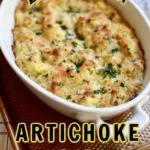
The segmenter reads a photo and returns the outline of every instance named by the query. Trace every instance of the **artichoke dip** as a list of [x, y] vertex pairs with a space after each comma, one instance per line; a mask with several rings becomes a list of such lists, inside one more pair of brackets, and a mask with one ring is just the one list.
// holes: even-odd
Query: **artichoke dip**
[[13, 31], [14, 39], [14, 43], [13, 47], [17, 65], [18, 65], [23, 72], [30, 78], [43, 87], [54, 94], [68, 101], [87, 106], [94, 107], [105, 107], [116, 106], [128, 102], [136, 96], [140, 90], [143, 82], [144, 74], [144, 55], [142, 50], [140, 47], [139, 42], [131, 27], [127, 25], [116, 9], [104, 0], [37, 0], [31, 7], [26, 0], [21, 1], [15, 12], [15, 27]]

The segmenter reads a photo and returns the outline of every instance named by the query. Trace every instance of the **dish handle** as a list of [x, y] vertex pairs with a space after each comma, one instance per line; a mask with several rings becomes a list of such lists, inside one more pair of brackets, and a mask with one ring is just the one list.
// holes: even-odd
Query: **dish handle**
[[[150, 99], [150, 95], [147, 95], [147, 96], [143, 101], [134, 107], [133, 106], [132, 111], [133, 116], [132, 118], [125, 122], [123, 122], [125, 125], [124, 131], [123, 131], [125, 136], [127, 137], [129, 136], [129, 132], [128, 125], [132, 123], [136, 123], [136, 124], [138, 123], [139, 124], [138, 131], [138, 132], [145, 128], [145, 127], [149, 122], [149, 117], [147, 113], [142, 109], [143, 104], [144, 104]], [[97, 129], [101, 124], [107, 124], [109, 125], [111, 137], [113, 137], [112, 135], [114, 134], [113, 129], [113, 124], [109, 124], [105, 122], [105, 121], [100, 118], [96, 121], [96, 125]]]

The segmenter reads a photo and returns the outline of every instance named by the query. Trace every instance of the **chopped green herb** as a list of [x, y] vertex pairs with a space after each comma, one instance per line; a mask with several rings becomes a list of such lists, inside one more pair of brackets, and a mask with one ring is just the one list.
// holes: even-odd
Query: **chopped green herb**
[[38, 32], [34, 33], [38, 36], [42, 34], [42, 31], [40, 31]]
[[67, 68], [66, 71], [68, 73], [72, 70], [69, 68]]
[[73, 54], [77, 52], [73, 49], [72, 48], [71, 54]]
[[70, 8], [66, 11], [69, 13], [77, 13], [79, 11], [77, 10], [76, 10], [71, 7], [68, 7]]
[[74, 76], [72, 75], [70, 75], [70, 78], [74, 78]]
[[113, 48], [112, 51], [112, 53], [115, 53], [119, 51], [119, 49], [117, 48]]
[[37, 0], [29, 0], [30, 4], [32, 4]]
[[122, 67], [121, 64], [116, 65], [120, 68]]
[[59, 20], [61, 21], [57, 21], [57, 22], [61, 27], [63, 30], [67, 30], [67, 26], [63, 24], [63, 21]]
[[72, 43], [75, 48], [78, 46], [78, 43], [74, 41]]
[[68, 100], [71, 100], [72, 96], [71, 98], [71, 95], [69, 95], [65, 98]]
[[120, 68], [117, 68], [112, 65], [113, 64], [108, 64], [106, 68], [100, 69], [99, 72], [103, 77], [104, 78], [109, 77], [116, 78], [116, 76], [120, 74]]
[[61, 20], [56, 22], [59, 24], [62, 25], [63, 23]]
[[98, 94], [102, 93], [100, 94], [105, 94], [107, 92], [105, 88], [103, 87], [99, 88], [101, 89], [95, 90], [94, 89], [94, 94], [98, 95]]
[[88, 68], [89, 73], [92, 74], [93, 74], [93, 71], [92, 70]]
[[43, 76], [47, 78], [48, 76], [48, 74], [46, 74]]
[[84, 84], [85, 83], [89, 83], [88, 80], [83, 79]]
[[102, 89], [101, 87], [101, 93], [104, 94], [107, 92], [104, 86]]
[[94, 90], [94, 94], [98, 94], [97, 95], [101, 93], [101, 90]]
[[136, 93], [134, 93], [132, 97], [132, 99], [136, 98], [138, 94]]
[[72, 13], [73, 12], [73, 8], [71, 7], [69, 7], [67, 11], [68, 13]]
[[116, 15], [113, 11], [113, 14], [112, 12], [109, 18], [111, 21], [115, 16]]
[[134, 59], [131, 60], [132, 63], [135, 63], [136, 61], [135, 57]]
[[58, 85], [57, 86], [63, 87], [64, 85], [64, 83], [60, 82], [56, 84]]
[[99, 56], [95, 56], [95, 59], [99, 59], [100, 57]]
[[74, 64], [76, 67], [76, 72], [79, 73], [80, 73], [80, 67], [83, 65], [84, 61], [84, 60], [80, 62], [75, 62]]
[[67, 26], [65, 25], [61, 25], [61, 27], [63, 30], [67, 30]]
[[125, 83], [124, 85], [123, 81], [120, 85], [121, 87], [125, 87]]
[[52, 41], [51, 44], [55, 44], [55, 41]]

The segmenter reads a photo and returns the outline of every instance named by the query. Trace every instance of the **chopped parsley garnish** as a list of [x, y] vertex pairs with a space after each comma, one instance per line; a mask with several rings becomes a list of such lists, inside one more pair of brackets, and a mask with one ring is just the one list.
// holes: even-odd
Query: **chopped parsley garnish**
[[68, 73], [72, 70], [69, 68], [67, 68], [66, 71]]
[[76, 13], [80, 11], [73, 9], [72, 7], [68, 7], [70, 8], [66, 11], [69, 13]]
[[80, 73], [80, 67], [83, 65], [84, 61], [84, 60], [80, 62], [75, 62], [74, 64], [76, 67], [76, 72], [79, 73]]
[[71, 98], [71, 95], [69, 95], [65, 98], [68, 100], [71, 100], [72, 96]]
[[94, 89], [94, 94], [98, 95], [99, 94], [105, 94], [107, 92], [105, 88], [103, 87], [99, 88], [101, 89], [95, 90]]
[[63, 62], [65, 63], [66, 61], [64, 58]]
[[100, 94], [101, 92], [101, 90], [94, 90], [94, 94]]
[[89, 73], [92, 74], [93, 74], [93, 72], [89, 67], [88, 69]]
[[87, 80], [83, 79], [83, 82], [88, 84], [90, 82]]
[[124, 85], [123, 81], [120, 85], [121, 87], [125, 87], [125, 83]]
[[57, 21], [57, 22], [61, 27], [63, 30], [67, 30], [68, 29], [66, 25], [64, 25], [63, 21], [59, 20], [61, 21]]
[[136, 98], [138, 94], [136, 93], [134, 93], [132, 97], [132, 99]]
[[67, 26], [65, 25], [61, 25], [61, 27], [63, 30], [67, 30]]
[[115, 16], [116, 15], [113, 11], [113, 14], [112, 12], [109, 18], [111, 21]]
[[108, 77], [112, 78], [116, 78], [118, 74], [119, 76], [120, 72], [120, 68], [119, 67], [115, 67], [111, 64], [108, 64], [106, 68], [100, 69], [99, 72], [103, 77], [104, 78]]
[[64, 83], [60, 82], [56, 84], [58, 85], [56, 86], [63, 87], [64, 85]]
[[42, 31], [39, 31], [35, 33], [37, 36], [42, 35]]
[[78, 43], [74, 41], [72, 43], [75, 48], [78, 46]]
[[116, 53], [120, 50], [117, 48], [113, 48], [112, 51], [112, 53]]
[[74, 78], [74, 76], [72, 75], [70, 75], [70, 78]]
[[47, 78], [48, 76], [48, 74], [46, 74], [43, 76]]
[[99, 56], [95, 56], [95, 59], [99, 59], [100, 57]]
[[116, 65], [120, 68], [122, 67], [121, 64]]
[[61, 20], [56, 22], [59, 24], [62, 25], [63, 23]]
[[101, 88], [101, 93], [104, 94], [107, 92], [105, 88], [103, 88], [105, 87]]
[[29, 0], [30, 4], [32, 4], [37, 0]]
[[77, 52], [73, 49], [72, 48], [71, 54], [73, 54]]

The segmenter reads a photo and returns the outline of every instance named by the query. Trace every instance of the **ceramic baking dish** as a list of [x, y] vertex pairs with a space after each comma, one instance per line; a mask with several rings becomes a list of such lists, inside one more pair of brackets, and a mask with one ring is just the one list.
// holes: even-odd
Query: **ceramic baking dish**
[[[145, 52], [146, 68], [143, 87], [138, 96], [129, 102], [115, 107], [103, 108], [92, 108], [84, 106], [79, 105], [65, 100], [53, 94], [41, 87], [25, 75], [18, 67], [15, 62], [15, 59], [13, 53], [12, 47], [13, 43], [13, 39], [12, 30], [14, 26], [14, 12], [20, 0], [4, 0], [1, 5], [0, 14], [0, 45], [3, 53], [6, 59], [11, 67], [18, 76], [31, 91], [36, 95], [45, 103], [52, 108], [67, 116], [78, 120], [82, 122], [89, 121], [95, 121], [97, 126], [105, 120], [109, 119], [118, 115], [130, 109], [134, 110], [133, 111], [133, 118], [127, 121], [126, 124], [131, 123], [139, 123], [140, 127], [139, 130], [143, 129], [148, 123], [149, 119], [148, 115], [142, 110], [142, 106], [149, 98], [150, 82], [149, 84], [150, 78], [150, 24], [148, 20], [144, 14], [132, 0], [128, 0], [128, 1], [124, 6], [119, 2], [115, 0], [108, 0], [108, 2], [115, 6], [121, 13], [128, 22], [135, 30]], [[127, 127], [125, 131], [127, 135]]]

